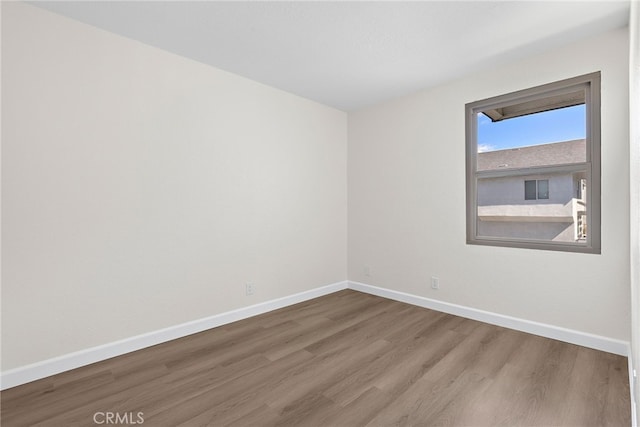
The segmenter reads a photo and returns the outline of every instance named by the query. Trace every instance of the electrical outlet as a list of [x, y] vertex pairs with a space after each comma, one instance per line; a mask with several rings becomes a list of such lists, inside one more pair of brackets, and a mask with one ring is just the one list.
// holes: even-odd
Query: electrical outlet
[[431, 288], [435, 290], [438, 290], [440, 287], [439, 278], [432, 276], [431, 279]]
[[369, 265], [365, 265], [363, 271], [364, 269], [364, 274], [366, 277], [370, 277], [371, 275], [371, 269]]
[[255, 284], [251, 282], [247, 282], [246, 285], [245, 289], [246, 293], [247, 296], [252, 295], [255, 293]]

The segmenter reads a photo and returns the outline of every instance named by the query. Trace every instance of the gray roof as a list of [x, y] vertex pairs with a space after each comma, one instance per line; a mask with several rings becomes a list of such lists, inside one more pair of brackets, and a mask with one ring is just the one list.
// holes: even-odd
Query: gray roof
[[585, 139], [581, 139], [533, 146], [528, 146], [516, 148], [478, 153], [477, 171], [546, 166], [586, 162], [586, 143]]

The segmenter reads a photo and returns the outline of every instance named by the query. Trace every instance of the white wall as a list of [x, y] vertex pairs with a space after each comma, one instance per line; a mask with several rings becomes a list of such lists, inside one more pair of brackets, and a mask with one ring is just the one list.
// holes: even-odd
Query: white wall
[[[629, 213], [627, 31], [621, 30], [349, 115], [349, 127], [344, 113], [21, 3], [2, 2], [2, 371], [342, 280], [347, 276], [347, 141], [349, 137], [348, 274], [350, 279], [490, 311], [624, 340], [629, 340]], [[464, 103], [597, 70], [602, 70], [603, 219], [602, 256], [465, 245]], [[254, 297], [244, 296], [244, 283], [251, 279], [258, 287]], [[430, 275], [440, 276], [442, 289], [433, 292], [428, 285]], [[371, 276], [364, 276], [364, 265], [370, 266]]]
[[[632, 332], [631, 339], [632, 349], [631, 360], [636, 372], [640, 372], [640, 122], [638, 118], [640, 114], [640, 2], [631, 2], [630, 25], [630, 108], [630, 192], [631, 216], [630, 220], [631, 230], [631, 252], [630, 256], [631, 282]], [[635, 385], [634, 394], [636, 405], [636, 425], [640, 425], [640, 382], [640, 378], [635, 378]]]
[[[349, 150], [348, 189], [349, 279], [444, 301], [620, 340], [630, 340], [629, 269], [628, 65], [628, 34], [625, 28], [511, 64], [500, 67], [351, 114], [349, 118]], [[466, 103], [599, 70], [602, 71], [602, 251], [600, 255], [465, 245], [465, 168], [464, 109]], [[430, 290], [429, 279], [433, 275], [440, 278], [440, 290]], [[364, 265], [370, 266], [370, 277], [364, 274]]]
[[[292, 95], [53, 14], [25, 4], [2, 1], [2, 254], [2, 371], [113, 341], [346, 279], [346, 114]], [[257, 287], [255, 296], [245, 297], [244, 282], [253, 281]]]

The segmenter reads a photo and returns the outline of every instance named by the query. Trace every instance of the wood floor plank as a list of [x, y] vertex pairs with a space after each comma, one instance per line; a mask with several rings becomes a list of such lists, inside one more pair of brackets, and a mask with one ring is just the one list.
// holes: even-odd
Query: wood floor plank
[[188, 394], [174, 397], [173, 401], [164, 407], [149, 413], [150, 424], [176, 425], [186, 422], [199, 416], [204, 413], [211, 413], [213, 419], [223, 423], [225, 419], [232, 420], [255, 409], [263, 404], [264, 396], [268, 395], [272, 386], [285, 378], [290, 370], [304, 361], [313, 357], [310, 353], [303, 351], [298, 351], [269, 364], [269, 369], [255, 371], [250, 374], [243, 375], [221, 386], [194, 390]]
[[[568, 387], [570, 391], [565, 399], [563, 418], [566, 423], [589, 425], [618, 425], [623, 421], [622, 414], [617, 415], [621, 407], [626, 406], [624, 397], [619, 395], [623, 390], [609, 390], [610, 380], [614, 378], [610, 377], [611, 373], [608, 363], [609, 355], [588, 349], [579, 348]], [[622, 398], [622, 402], [616, 402], [612, 404], [607, 400], [610, 392]], [[616, 368], [622, 370], [622, 365], [616, 362]], [[611, 355], [616, 360], [616, 356]], [[622, 380], [618, 376], [618, 381]]]
[[385, 309], [384, 302], [379, 300], [365, 305], [363, 304], [353, 308], [350, 312], [344, 310], [333, 316], [327, 316], [327, 323], [320, 325], [315, 325], [311, 328], [301, 329], [299, 334], [285, 342], [273, 345], [265, 353], [270, 360], [276, 360], [284, 355], [307, 347], [325, 338], [334, 336], [342, 331], [349, 329], [350, 332], [359, 324], [366, 321], [371, 318], [380, 313]]
[[130, 414], [143, 413], [144, 425], [163, 426], [393, 426], [628, 426], [631, 418], [626, 358], [352, 291], [345, 290], [128, 354], [0, 392], [2, 426], [94, 426], [93, 416], [97, 411]]
[[379, 340], [361, 347], [361, 351], [355, 352], [345, 350], [326, 354], [320, 358], [316, 357], [289, 373], [289, 377], [272, 389], [272, 393], [266, 399], [267, 404], [274, 409], [282, 409], [298, 399], [304, 395], [321, 393], [333, 384], [357, 370], [360, 366], [368, 364], [382, 351], [391, 345], [383, 340]]
[[[547, 351], [550, 341], [537, 337], [527, 338], [512, 354], [494, 377], [491, 386], [485, 391], [484, 406], [473, 416], [483, 425], [510, 425], [515, 422], [526, 425], [526, 417], [530, 410], [537, 407], [537, 402], [529, 399], [535, 385], [537, 370], [545, 367], [544, 363], [547, 356]], [[554, 408], [546, 408], [545, 414]], [[514, 414], [518, 418], [513, 420]]]
[[[280, 417], [279, 413], [271, 409], [268, 405], [265, 404], [247, 413], [234, 421], [230, 421], [225, 425], [232, 427], [241, 427], [254, 426], [269, 427], [278, 425], [278, 421]], [[181, 425], [183, 427], [188, 427], [193, 426], [193, 422], [188, 422]]]
[[375, 387], [369, 387], [355, 399], [351, 401], [339, 411], [329, 415], [326, 419], [326, 426], [364, 426], [374, 418], [381, 408], [387, 407], [395, 398], [395, 397], [384, 392]]
[[[365, 335], [369, 338], [381, 336], [387, 341], [395, 341], [389, 347], [378, 352], [374, 360], [360, 367], [349, 375], [342, 377], [327, 389], [324, 394], [344, 406], [357, 399], [376, 384], [383, 384], [386, 372], [397, 379], [398, 365], [406, 366], [412, 364], [412, 359], [405, 356], [408, 352], [419, 356], [413, 359], [413, 363], [422, 364], [429, 358], [429, 352], [438, 352], [445, 353], [446, 340], [452, 338], [456, 342], [463, 337], [457, 334], [445, 335], [434, 335], [433, 339], [428, 341], [422, 340], [422, 348], [416, 345], [416, 337], [410, 334], [405, 335], [404, 332], [413, 328], [424, 327], [437, 321], [440, 317], [436, 316], [426, 317], [423, 310], [410, 311], [400, 310], [401, 316], [396, 312], [387, 313], [383, 316], [378, 317], [374, 323], [370, 323], [369, 327], [375, 331], [372, 336]], [[356, 338], [352, 343], [353, 347], [361, 344]], [[440, 337], [445, 338], [444, 342], [439, 341]], [[397, 339], [398, 336], [404, 336], [404, 339]], [[308, 347], [309, 352], [316, 348]], [[411, 370], [406, 368], [405, 373]]]
[[[373, 420], [370, 425], [430, 425], [434, 418], [438, 417], [444, 409], [458, 401], [465, 402], [474, 392], [484, 387], [489, 380], [468, 367], [473, 365], [473, 359], [478, 357], [478, 349], [492, 337], [492, 328], [481, 325], [476, 329], [476, 333], [468, 336], [464, 336], [428, 365], [428, 369], [412, 369], [413, 375], [412, 381], [402, 381], [387, 391], [398, 397]], [[460, 336], [452, 331], [449, 333]]]

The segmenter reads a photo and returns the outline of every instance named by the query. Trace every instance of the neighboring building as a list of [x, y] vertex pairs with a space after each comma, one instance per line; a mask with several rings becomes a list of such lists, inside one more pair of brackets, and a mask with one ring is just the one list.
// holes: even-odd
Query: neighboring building
[[[535, 173], [528, 175], [488, 178], [479, 179], [477, 188], [478, 206], [478, 235], [536, 239], [559, 241], [580, 241], [586, 239], [586, 190], [587, 182], [585, 172]], [[478, 153], [478, 171], [534, 168], [548, 166], [581, 163], [586, 161], [586, 148], [585, 139], [577, 140], [480, 153]]]

